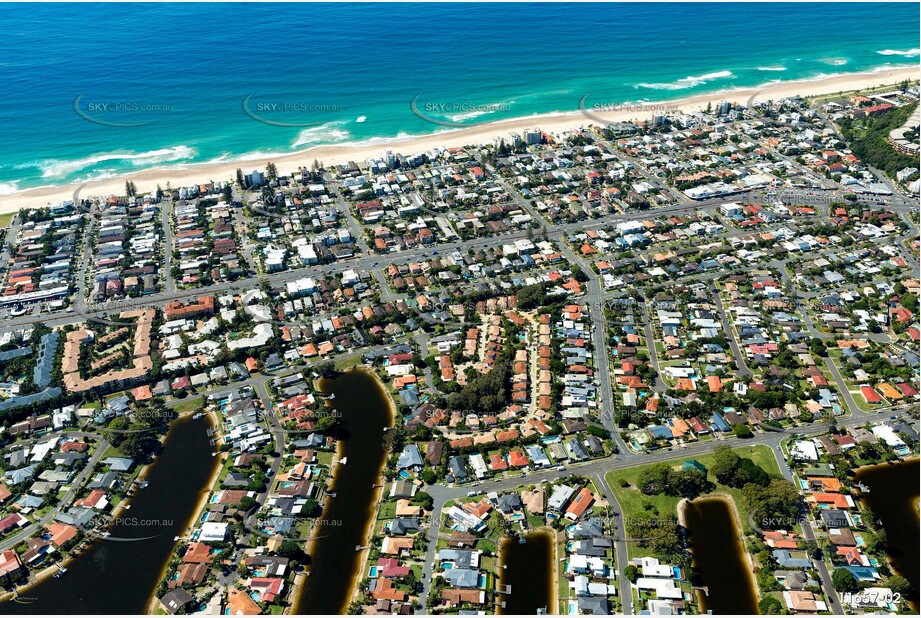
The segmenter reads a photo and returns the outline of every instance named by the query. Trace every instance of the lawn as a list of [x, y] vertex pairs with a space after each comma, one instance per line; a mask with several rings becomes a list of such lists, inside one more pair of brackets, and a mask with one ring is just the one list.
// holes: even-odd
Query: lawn
[[[681, 498], [662, 494], [650, 496], [641, 493], [635, 486], [638, 479], [643, 470], [655, 464], [648, 464], [622, 470], [614, 470], [607, 473], [605, 478], [622, 508], [622, 520], [653, 515], [657, 512], [661, 515], [677, 514], [677, 507]], [[780, 471], [773, 453], [769, 447], [761, 445], [732, 449], [741, 456], [752, 459], [754, 463], [772, 475], [780, 476]], [[750, 532], [747, 519], [749, 514], [741, 502], [741, 490], [718, 484], [714, 492], [731, 495], [741, 515], [746, 533]], [[709, 470], [714, 462], [714, 455], [711, 453], [692, 457], [678, 457], [665, 463], [676, 466], [689, 459], [695, 459]], [[641, 551], [635, 544], [628, 544], [628, 551], [631, 558]], [[621, 480], [627, 480], [632, 487], [621, 487]], [[645, 505], [651, 505], [650, 510], [645, 509]], [[717, 482], [710, 474], [710, 481]]]
[[334, 458], [335, 453], [331, 451], [316, 451], [317, 463], [324, 466], [328, 467], [332, 467], [332, 462]]
[[204, 398], [200, 396], [189, 399], [178, 400], [169, 404], [168, 405], [174, 409], [178, 414], [182, 414], [194, 411], [204, 407]]
[[338, 370], [343, 371], [362, 364], [364, 358], [359, 354], [338, 358], [334, 362], [334, 367]]
[[13, 218], [16, 213], [7, 213], [5, 214], [0, 214], [0, 228], [5, 228], [9, 227]]
[[378, 513], [377, 520], [389, 520], [395, 518], [396, 503], [393, 501], [388, 501], [381, 504], [379, 508]]
[[110, 457], [122, 457], [124, 456], [119, 449], [111, 444], [109, 444], [103, 454], [102, 459], [106, 459]]

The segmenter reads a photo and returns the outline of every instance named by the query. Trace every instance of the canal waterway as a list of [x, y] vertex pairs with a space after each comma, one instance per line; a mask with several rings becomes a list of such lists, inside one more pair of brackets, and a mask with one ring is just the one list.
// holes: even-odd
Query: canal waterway
[[689, 532], [694, 574], [692, 580], [695, 586], [706, 587], [706, 593], [699, 591], [701, 613], [709, 611], [715, 614], [758, 614], [757, 603], [757, 594], [741, 535], [732, 512], [732, 507], [724, 498], [704, 498], [684, 503], [684, 522]]
[[524, 536], [525, 543], [521, 543], [517, 536], [504, 539], [500, 548], [500, 560], [504, 568], [500, 569], [500, 590], [506, 590], [510, 585], [511, 593], [497, 595], [499, 602], [504, 601], [505, 607], [498, 606], [497, 612], [501, 614], [524, 615], [536, 615], [539, 609], [547, 609], [549, 614], [556, 614], [556, 608], [551, 606], [553, 602], [553, 536], [546, 531], [537, 531]]
[[863, 501], [881, 523], [886, 532], [886, 551], [895, 570], [910, 582], [912, 589], [906, 597], [916, 610], [919, 606], [919, 568], [921, 537], [919, 530], [918, 500], [919, 496], [919, 459], [915, 458], [905, 462], [863, 467], [857, 471], [857, 481], [867, 486], [870, 491], [862, 496]]
[[384, 443], [386, 430], [393, 425], [393, 409], [391, 401], [383, 386], [374, 375], [363, 370], [352, 370], [332, 379], [319, 381], [320, 391], [336, 396], [327, 402], [341, 417], [342, 438], [339, 442], [337, 458], [347, 458], [346, 465], [335, 465], [330, 493], [336, 494], [326, 500], [322, 516], [315, 529], [317, 533], [309, 548], [309, 574], [300, 590], [295, 609], [298, 614], [316, 615], [345, 613], [356, 584], [363, 559], [368, 550], [356, 551], [356, 547], [364, 547], [367, 540], [368, 527], [375, 513], [378, 500], [380, 477], [386, 454]]
[[139, 490], [130, 498], [130, 508], [121, 512], [118, 519], [108, 530], [110, 536], [101, 538], [67, 565], [67, 572], [62, 578], [50, 578], [24, 591], [18, 600], [0, 604], [0, 614], [144, 614], [174, 547], [174, 538], [184, 533], [217, 466], [218, 458], [211, 455], [213, 451], [208, 430], [211, 426], [207, 418], [193, 419], [187, 416], [172, 423], [161, 451], [146, 472], [147, 487]]

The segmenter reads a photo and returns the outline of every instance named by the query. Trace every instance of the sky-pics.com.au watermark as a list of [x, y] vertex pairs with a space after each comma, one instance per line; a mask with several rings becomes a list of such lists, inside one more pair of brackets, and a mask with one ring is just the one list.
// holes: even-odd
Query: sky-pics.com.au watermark
[[762, 513], [757, 508], [748, 515], [748, 521], [750, 528], [760, 534], [767, 532], [780, 531], [793, 531], [795, 527], [805, 528], [811, 525], [808, 517], [805, 512], [792, 516], [782, 516]]
[[626, 517], [622, 518], [617, 515], [613, 515], [611, 524], [614, 529], [612, 533], [613, 540], [619, 542], [636, 543], [643, 545], [649, 541], [649, 538], [630, 535], [630, 531], [639, 527], [651, 528], [668, 527], [673, 526], [677, 524], [677, 518], [637, 517]]
[[[305, 517], [279, 516], [263, 516], [248, 520], [245, 525], [248, 531], [264, 538], [275, 538], [280, 537], [285, 540], [304, 543], [322, 538], [331, 535], [334, 529], [342, 527], [344, 522], [340, 519], [309, 519]], [[308, 536], [302, 536], [297, 526], [309, 522], [313, 522]]]
[[175, 527], [175, 521], [171, 519], [147, 519], [127, 516], [110, 518], [103, 515], [97, 515], [91, 519], [77, 526], [81, 532], [94, 539], [112, 542], [141, 542], [154, 539], [170, 532]]
[[511, 111], [511, 105], [505, 102], [493, 103], [483, 103], [470, 100], [430, 100], [424, 99], [422, 93], [414, 97], [410, 103], [410, 108], [413, 114], [424, 121], [441, 126], [456, 128], [468, 128], [478, 123], [468, 121], [499, 112], [502, 113]]
[[[166, 425], [176, 417], [176, 413], [170, 409], [144, 408], [138, 408], [121, 417], [117, 416], [112, 412], [107, 413], [105, 409], [99, 411], [96, 416], [90, 418], [85, 428], [94, 432], [98, 432], [104, 436], [108, 434], [137, 434], [154, 432], [162, 430]], [[111, 428], [107, 425], [117, 418], [124, 418], [130, 421], [143, 421], [147, 423], [146, 427], [130, 429]]]
[[317, 127], [333, 119], [328, 115], [345, 111], [341, 105], [289, 97], [267, 96], [249, 94], [242, 99], [242, 110], [244, 114], [253, 120], [270, 126], [302, 128]]
[[632, 118], [648, 118], [658, 115], [664, 116], [680, 111], [679, 105], [671, 103], [618, 102], [614, 103], [604, 102], [588, 103], [592, 93], [582, 96], [578, 104], [579, 112], [586, 118], [603, 125], [613, 121], [604, 118], [603, 114], [626, 113]]
[[98, 125], [110, 127], [123, 127], [127, 128], [151, 125], [158, 121], [158, 116], [174, 113], [176, 109], [173, 103], [143, 101], [119, 98], [91, 97], [84, 93], [80, 93], [73, 101], [73, 110], [79, 117]]

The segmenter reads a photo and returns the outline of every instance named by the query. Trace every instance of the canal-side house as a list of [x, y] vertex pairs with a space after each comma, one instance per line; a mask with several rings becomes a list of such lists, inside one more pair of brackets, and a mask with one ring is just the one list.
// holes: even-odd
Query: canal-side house
[[827, 603], [817, 598], [812, 591], [803, 591], [789, 590], [782, 593], [785, 605], [788, 610], [798, 614], [807, 613], [816, 614], [816, 613], [828, 611]]
[[677, 609], [676, 603], [682, 603], [683, 596], [678, 579], [679, 570], [674, 566], [663, 564], [655, 557], [640, 557], [633, 560], [633, 564], [639, 570], [640, 574], [633, 586], [639, 590], [654, 595], [654, 599], [667, 601], [671, 603], [673, 608]]

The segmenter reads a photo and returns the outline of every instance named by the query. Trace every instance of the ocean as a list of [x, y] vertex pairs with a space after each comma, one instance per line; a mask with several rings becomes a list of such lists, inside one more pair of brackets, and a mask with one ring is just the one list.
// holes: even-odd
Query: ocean
[[375, 141], [433, 133], [485, 122], [577, 110], [584, 96], [587, 106], [667, 100], [782, 81], [919, 65], [919, 16], [917, 4], [675, 4], [10, 4], [0, 16], [0, 81], [4, 86], [0, 143], [0, 194], [115, 175], [156, 166], [255, 158], [326, 144]]

